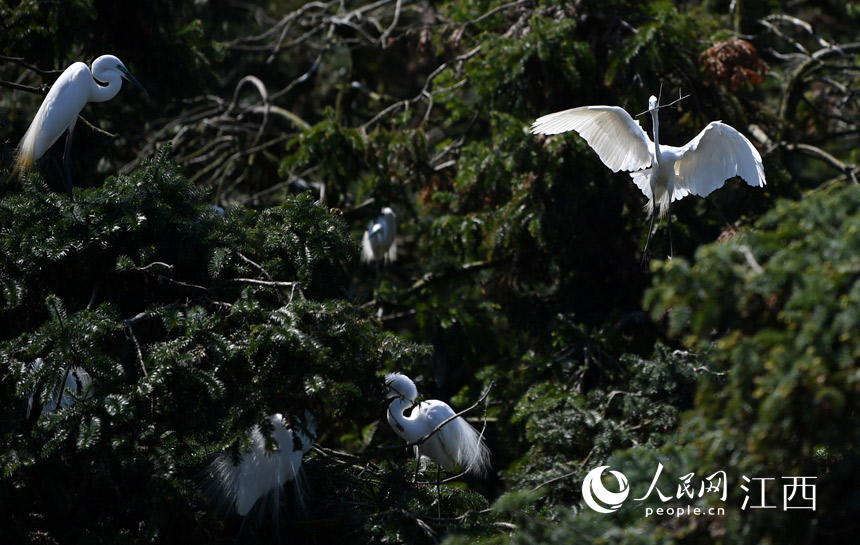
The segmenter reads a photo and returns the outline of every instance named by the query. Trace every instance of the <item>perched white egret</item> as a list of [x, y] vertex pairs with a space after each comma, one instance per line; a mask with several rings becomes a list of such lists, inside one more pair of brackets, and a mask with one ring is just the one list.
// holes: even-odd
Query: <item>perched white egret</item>
[[[375, 262], [376, 274], [375, 291], [379, 289], [380, 277], [380, 262], [387, 263], [396, 260], [397, 251], [396, 240], [397, 225], [395, 212], [390, 208], [385, 206], [377, 218], [369, 222], [368, 227], [363, 236], [361, 262]], [[380, 305], [379, 310], [381, 316], [382, 309]]]
[[362, 254], [361, 258], [362, 262], [381, 261], [388, 262], [396, 260], [397, 249], [396, 242], [396, 233], [397, 229], [395, 212], [390, 208], [386, 207], [381, 210], [381, 215], [374, 220], [370, 221], [362, 239]]
[[[58, 373], [48, 385], [51, 389], [48, 402], [43, 405], [41, 414], [43, 414], [73, 406], [78, 400], [89, 396], [92, 380], [89, 374], [83, 368], [76, 366], [71, 366], [59, 369]], [[43, 358], [37, 358], [33, 363], [30, 369], [30, 374], [36, 374], [43, 364]], [[30, 395], [27, 414], [31, 413], [37, 392], [33, 391]]]
[[31, 170], [36, 162], [59, 138], [65, 131], [67, 135], [64, 154], [65, 183], [70, 199], [73, 199], [70, 169], [70, 151], [73, 131], [79, 114], [87, 102], [102, 102], [110, 100], [116, 96], [120, 89], [124, 78], [146, 92], [118, 58], [112, 55], [104, 55], [97, 58], [92, 65], [92, 72], [84, 62], [75, 62], [64, 71], [49, 90], [30, 126], [19, 145], [14, 172], [24, 174]]
[[293, 481], [298, 487], [300, 483], [299, 476], [303, 456], [311, 449], [316, 432], [316, 424], [314, 418], [306, 412], [304, 427], [311, 436], [301, 431], [294, 430], [280, 413], [268, 417], [273, 427], [274, 451], [267, 451], [266, 447], [267, 439], [258, 426], [254, 426], [249, 436], [250, 448], [242, 454], [241, 460], [234, 464], [234, 458], [228, 451], [219, 455], [210, 467], [210, 492], [217, 504], [228, 511], [243, 516], [247, 515], [259, 500], [271, 496], [273, 500], [273, 508], [277, 508], [281, 489], [285, 483]]
[[622, 108], [611, 106], [585, 106], [549, 114], [536, 120], [530, 132], [549, 135], [574, 130], [595, 150], [602, 162], [614, 172], [621, 170], [631, 171], [630, 176], [649, 201], [646, 208], [651, 218], [648, 235], [643, 253], [643, 262], [646, 258], [658, 204], [661, 218], [668, 215], [668, 227], [670, 239], [670, 256], [672, 251], [670, 203], [691, 194], [704, 197], [724, 185], [725, 181], [737, 175], [752, 186], [761, 188], [766, 182], [760, 154], [748, 139], [735, 129], [718, 121], [711, 122], [695, 137], [682, 148], [660, 144], [658, 133], [658, 99], [652, 95], [649, 100], [649, 109], [653, 122], [654, 142], [650, 140], [641, 126]]
[[[424, 456], [436, 463], [437, 467], [449, 472], [453, 472], [459, 469], [480, 476], [485, 476], [490, 464], [490, 451], [484, 442], [482, 434], [465, 421], [462, 417], [458, 416], [445, 424], [421, 444], [414, 447], [416, 457]], [[408, 377], [399, 373], [388, 374], [385, 380], [389, 390], [387, 397], [393, 399], [389, 406], [387, 420], [394, 432], [409, 443], [415, 443], [433, 431], [441, 424], [457, 414], [448, 404], [438, 400], [429, 400], [416, 404], [418, 393], [414, 382]], [[437, 468], [437, 495], [441, 496], [439, 490], [439, 474]], [[411, 414], [405, 414], [411, 410]]]

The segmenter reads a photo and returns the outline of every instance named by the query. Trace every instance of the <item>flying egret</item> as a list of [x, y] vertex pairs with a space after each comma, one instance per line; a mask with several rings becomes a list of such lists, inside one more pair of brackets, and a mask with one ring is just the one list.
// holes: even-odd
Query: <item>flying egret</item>
[[397, 252], [396, 239], [397, 226], [395, 213], [391, 208], [386, 207], [381, 210], [381, 215], [368, 223], [368, 227], [363, 236], [361, 262], [374, 262], [376, 266], [376, 290], [379, 286], [379, 273], [380, 261], [387, 262], [395, 261]]
[[296, 431], [280, 413], [268, 417], [273, 427], [274, 451], [268, 452], [266, 448], [267, 438], [256, 424], [251, 430], [249, 438], [250, 446], [248, 450], [242, 453], [241, 459], [237, 464], [230, 452], [225, 452], [218, 456], [210, 467], [211, 481], [210, 492], [218, 505], [241, 516], [247, 515], [259, 500], [268, 496], [273, 497], [273, 508], [277, 509], [280, 491], [284, 484], [291, 481], [295, 482], [298, 489], [300, 483], [298, 479], [303, 456], [311, 449], [316, 432], [316, 421], [310, 414], [306, 412], [305, 425], [308, 435], [303, 431]]
[[73, 199], [70, 165], [70, 153], [73, 130], [79, 114], [87, 102], [102, 102], [110, 100], [116, 96], [120, 89], [123, 77], [147, 93], [118, 58], [112, 55], [102, 55], [92, 63], [92, 71], [82, 62], [75, 62], [65, 70], [51, 87], [26, 133], [19, 144], [14, 173], [26, 174], [63, 133], [67, 132], [64, 155], [65, 185], [70, 199]]
[[670, 203], [691, 194], [704, 197], [724, 185], [726, 180], [738, 175], [751, 186], [762, 187], [766, 182], [760, 154], [748, 139], [735, 129], [718, 121], [711, 122], [695, 137], [684, 146], [678, 147], [660, 144], [658, 133], [658, 99], [652, 95], [649, 99], [649, 109], [653, 122], [654, 142], [650, 140], [641, 126], [623, 109], [613, 106], [585, 106], [549, 114], [537, 119], [531, 127], [531, 132], [550, 135], [574, 130], [592, 147], [604, 164], [614, 172], [621, 170], [629, 171], [633, 181], [648, 199], [646, 209], [651, 219], [643, 255], [643, 263], [647, 257], [652, 230], [658, 204], [661, 218], [668, 216], [668, 228], [670, 240], [670, 258], [673, 253], [671, 226]]
[[[455, 413], [449, 405], [439, 400], [429, 400], [416, 404], [418, 393], [414, 382], [408, 377], [399, 373], [388, 374], [385, 381], [389, 389], [387, 397], [393, 401], [389, 404], [387, 420], [394, 432], [409, 443], [415, 443], [435, 430], [433, 434], [421, 444], [413, 447], [417, 459], [424, 455], [437, 464], [437, 494], [441, 511], [441, 495], [439, 485], [439, 467], [447, 472], [454, 472], [459, 466], [463, 471], [484, 477], [489, 467], [490, 451], [484, 442], [482, 434]], [[435, 429], [451, 417], [455, 417], [437, 430]], [[405, 414], [411, 410], [411, 414]]]

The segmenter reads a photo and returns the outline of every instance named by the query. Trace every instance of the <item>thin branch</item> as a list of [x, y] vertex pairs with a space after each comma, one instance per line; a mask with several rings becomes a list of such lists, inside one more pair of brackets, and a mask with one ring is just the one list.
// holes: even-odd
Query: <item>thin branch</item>
[[474, 409], [486, 399], [496, 382], [491, 381], [486, 390], [478, 400], [471, 406], [453, 415], [437, 425], [435, 428], [416, 441], [406, 445], [407, 448], [419, 446], [428, 440], [450, 422]]
[[248, 278], [231, 278], [230, 282], [242, 283], [252, 285], [275, 288], [286, 288], [293, 289], [300, 284], [295, 281], [267, 281]]
[[39, 68], [34, 65], [27, 63], [23, 57], [11, 57], [3, 55], [0, 55], [0, 61], [12, 62], [30, 70], [41, 76], [48, 76], [59, 75], [65, 70], [61, 69], [44, 70]]
[[501, 11], [502, 11], [528, 2], [532, 0], [519, 0], [501, 5], [483, 14], [475, 19], [468, 22], [467, 24], [476, 24], [484, 20]]
[[584, 460], [579, 463], [579, 468], [575, 470], [559, 476], [550, 479], [538, 485], [531, 490], [531, 492], [535, 492], [541, 488], [548, 485], [572, 476], [576, 475], [579, 470], [586, 464], [591, 457], [595, 451], [597, 447], [595, 445], [591, 450]]
[[847, 175], [856, 185], [860, 186], [860, 180], [858, 180], [858, 166], [854, 164], [846, 164], [827, 152], [817, 147], [808, 144], [800, 143], [791, 144], [783, 142], [782, 147], [789, 151], [797, 151], [804, 154], [818, 159]]
[[456, 268], [437, 273], [427, 273], [419, 280], [414, 283], [403, 295], [408, 297], [425, 288], [431, 285], [444, 280], [470, 274], [485, 269], [495, 267], [508, 261], [510, 259], [506, 257], [500, 259], [467, 263]]
[[381, 36], [380, 35], [379, 41], [382, 48], [384, 49], [387, 47], [386, 43], [389, 37], [395, 28], [399, 21], [401, 12], [402, 4], [402, 0], [396, 0], [395, 12], [393, 20], [391, 24]]
[[162, 262], [153, 262], [149, 264], [141, 267], [134, 268], [138, 271], [146, 271], [151, 268], [156, 266], [165, 268], [168, 270], [172, 270], [174, 267], [170, 264]]
[[[136, 336], [133, 331], [132, 326], [132, 322], [133, 318], [125, 321], [124, 325], [134, 344], [136, 349], [137, 358], [143, 372], [144, 377], [148, 377], [148, 373], [146, 368], [141, 346]], [[137, 316], [142, 317], [146, 315], [145, 311]]]
[[46, 95], [49, 88], [47, 85], [42, 85], [37, 87], [20, 84], [3, 80], [0, 80], [0, 87], [5, 87], [26, 92], [35, 94]]

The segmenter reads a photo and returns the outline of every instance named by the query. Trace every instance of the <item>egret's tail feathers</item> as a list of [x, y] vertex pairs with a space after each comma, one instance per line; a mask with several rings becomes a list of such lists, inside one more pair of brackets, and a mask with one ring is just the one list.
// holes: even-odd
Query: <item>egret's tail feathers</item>
[[386, 259], [386, 263], [394, 262], [397, 258], [397, 244], [395, 240], [391, 245], [385, 255]]
[[372, 247], [370, 241], [370, 235], [366, 230], [362, 239], [362, 251], [360, 261], [364, 263], [368, 263], [372, 262], [375, 258]]
[[32, 129], [32, 124], [20, 142], [15, 159], [12, 174], [12, 178], [18, 178], [25, 175], [34, 169], [37, 158], [35, 150], [35, 133]]
[[490, 452], [483, 439], [482, 434], [460, 417], [451, 422], [449, 425], [454, 425], [459, 428], [458, 435], [465, 439], [456, 443], [457, 447], [456, 460], [458, 465], [465, 471], [481, 477], [485, 477], [490, 466]]
[[35, 163], [36, 162], [32, 153], [27, 153], [24, 149], [19, 149], [14, 162], [11, 179], [17, 179], [25, 175], [34, 169]]
[[[249, 434], [250, 448], [238, 452], [226, 451], [219, 454], [209, 467], [206, 479], [206, 491], [213, 501], [219, 514], [247, 516], [259, 504], [258, 510], [261, 514], [270, 509], [276, 518], [281, 499], [282, 487], [291, 480], [295, 488], [297, 505], [302, 506], [305, 484], [301, 472], [302, 456], [311, 449], [314, 439], [305, 433], [286, 426], [286, 422], [280, 413], [269, 417], [274, 427], [273, 435], [275, 450], [267, 450], [267, 438], [259, 426], [254, 426]], [[306, 414], [305, 430], [313, 436], [316, 431], [316, 423], [312, 416]]]
[[[670, 197], [668, 193], [664, 193], [663, 195], [659, 196], [656, 203], [656, 207], [658, 211], [658, 219], [661, 220], [665, 219], [669, 211]], [[655, 208], [655, 204], [652, 199], [647, 202], [643, 207], [644, 210], [648, 218], [652, 216]]]

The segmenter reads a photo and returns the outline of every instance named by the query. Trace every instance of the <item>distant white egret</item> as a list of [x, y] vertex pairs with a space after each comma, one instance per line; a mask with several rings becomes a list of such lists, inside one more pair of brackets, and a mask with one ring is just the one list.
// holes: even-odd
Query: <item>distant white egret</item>
[[[61, 367], [53, 380], [48, 383], [50, 390], [49, 401], [42, 406], [41, 414], [43, 414], [73, 406], [77, 400], [89, 396], [92, 380], [89, 374], [83, 368], [75, 366]], [[37, 358], [33, 363], [29, 372], [34, 376], [43, 365], [43, 358]], [[37, 392], [33, 391], [30, 395], [27, 412], [29, 417]]]
[[377, 218], [369, 222], [368, 227], [363, 236], [362, 243], [362, 254], [361, 258], [362, 262], [381, 261], [388, 262], [396, 260], [397, 251], [396, 240], [397, 225], [395, 212], [390, 207], [385, 207]]
[[[485, 476], [490, 464], [490, 451], [484, 442], [482, 434], [465, 421], [462, 417], [458, 416], [447, 423], [421, 444], [414, 447], [415, 457], [425, 456], [437, 464], [437, 494], [439, 494], [438, 467], [449, 473], [459, 469], [480, 476]], [[409, 443], [414, 443], [429, 434], [441, 424], [457, 414], [448, 404], [438, 400], [429, 400], [416, 404], [418, 393], [414, 382], [408, 377], [399, 373], [388, 374], [385, 380], [389, 389], [387, 397], [393, 401], [389, 404], [387, 420], [394, 432]]]
[[649, 111], [652, 117], [654, 142], [650, 140], [640, 125], [623, 109], [613, 106], [585, 106], [549, 114], [536, 120], [530, 132], [549, 135], [574, 130], [592, 147], [604, 164], [614, 172], [621, 170], [631, 171], [630, 176], [649, 201], [646, 208], [651, 218], [648, 235], [643, 253], [643, 263], [647, 256], [653, 224], [658, 204], [661, 218], [667, 216], [670, 241], [670, 257], [673, 252], [672, 248], [670, 203], [691, 194], [704, 197], [724, 185], [727, 179], [738, 176], [753, 187], [763, 187], [766, 182], [760, 154], [748, 139], [732, 127], [717, 121], [709, 123], [700, 133], [683, 147], [660, 145], [658, 133], [658, 99], [652, 95], [649, 100]]
[[385, 207], [377, 218], [369, 222], [368, 227], [363, 236], [361, 262], [374, 262], [376, 267], [376, 290], [379, 286], [379, 270], [381, 261], [387, 263], [396, 260], [397, 254], [396, 236], [397, 228], [396, 215], [391, 208]]
[[273, 507], [277, 509], [280, 491], [285, 483], [292, 481], [299, 485], [299, 476], [303, 455], [311, 449], [316, 432], [316, 422], [310, 414], [306, 413], [305, 428], [312, 437], [301, 431], [295, 431], [281, 414], [275, 414], [269, 417], [273, 427], [272, 437], [275, 450], [268, 452], [266, 446], [267, 438], [256, 424], [251, 430], [249, 439], [250, 445], [249, 449], [242, 453], [240, 461], [236, 464], [230, 452], [220, 454], [210, 467], [211, 479], [210, 492], [218, 506], [241, 516], [246, 516], [261, 498], [272, 497]]
[[92, 63], [92, 72], [84, 62], [75, 62], [65, 70], [51, 87], [30, 126], [19, 145], [14, 172], [24, 174], [31, 170], [36, 162], [59, 138], [63, 133], [67, 132], [64, 156], [65, 183], [70, 199], [73, 199], [70, 165], [70, 153], [73, 130], [79, 114], [87, 102], [102, 102], [110, 100], [116, 96], [120, 89], [124, 78], [146, 92], [118, 58], [112, 55], [102, 55]]

